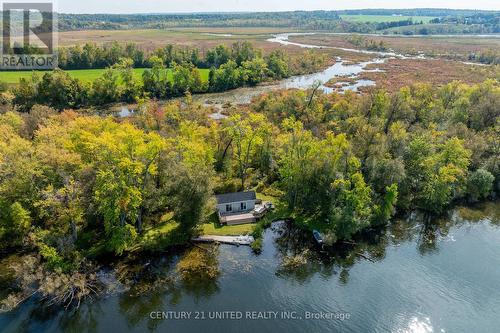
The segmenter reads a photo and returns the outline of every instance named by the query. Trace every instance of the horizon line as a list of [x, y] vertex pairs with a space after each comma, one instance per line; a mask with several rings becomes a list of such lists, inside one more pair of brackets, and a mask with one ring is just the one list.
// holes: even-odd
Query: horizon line
[[[79, 13], [58, 11], [57, 14], [82, 15], [170, 15], [181, 14], [185, 15], [194, 14], [240, 14], [263, 13], [283, 13], [306, 12], [332, 12], [353, 11], [376, 10], [392, 10], [396, 11], [413, 10], [440, 10], [463, 11], [492, 12], [500, 12], [500, 9], [468, 9], [458, 8], [426, 7], [400, 8], [393, 8], [379, 7], [381, 8], [343, 9], [313, 9], [307, 10], [303, 9], [291, 10], [273, 10], [239, 11], [199, 11], [201, 12], [193, 11], [158, 12], [129, 12], [123, 13], [101, 12], [83, 12]], [[363, 15], [369, 15], [368, 13]]]

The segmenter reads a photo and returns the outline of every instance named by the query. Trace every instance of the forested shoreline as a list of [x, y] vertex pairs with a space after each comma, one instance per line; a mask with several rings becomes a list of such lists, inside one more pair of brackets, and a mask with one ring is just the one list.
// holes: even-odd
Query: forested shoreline
[[[321, 230], [328, 244], [349, 240], [366, 229], [386, 225], [395, 214], [405, 214], [417, 209], [438, 215], [459, 201], [475, 202], [493, 197], [500, 188], [500, 130], [499, 123], [500, 87], [495, 80], [472, 86], [454, 82], [440, 88], [418, 84], [390, 94], [379, 89], [367, 94], [326, 94], [316, 91], [285, 90], [261, 95], [248, 106], [228, 109], [229, 118], [216, 122], [208, 117], [212, 110], [192, 101], [189, 95], [183, 100], [160, 105], [155, 100], [144, 100], [134, 116], [127, 119], [95, 116], [91, 111], [72, 110], [64, 103], [55, 108], [37, 103], [21, 105], [4, 101], [0, 118], [0, 237], [3, 253], [22, 252], [31, 258], [16, 265], [18, 291], [2, 302], [4, 309], [13, 308], [32, 293], [65, 306], [92, 294], [96, 283], [95, 273], [100, 259], [166, 250], [175, 245], [186, 243], [202, 223], [209, 222], [214, 210], [213, 194], [252, 188], [276, 200], [279, 211], [302, 228]], [[44, 86], [48, 99], [58, 96], [51, 86]], [[57, 72], [48, 77], [65, 78]]]

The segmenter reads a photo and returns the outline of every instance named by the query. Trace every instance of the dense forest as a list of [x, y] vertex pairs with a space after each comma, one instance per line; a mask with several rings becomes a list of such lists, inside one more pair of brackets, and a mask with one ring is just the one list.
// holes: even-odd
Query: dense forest
[[[21, 251], [32, 254], [37, 272], [18, 271], [20, 277], [30, 277], [30, 286], [52, 303], [69, 304], [91, 294], [95, 279], [96, 263], [100, 258], [165, 249], [176, 244], [185, 243], [201, 224], [209, 220], [214, 211], [213, 194], [250, 188], [274, 198], [280, 213], [293, 219], [299, 227], [323, 231], [328, 244], [350, 239], [364, 230], [386, 224], [396, 214], [404, 214], [416, 209], [438, 214], [459, 201], [474, 202], [488, 198], [500, 190], [500, 86], [493, 80], [478, 85], [470, 86], [454, 82], [440, 88], [416, 84], [392, 94], [379, 90], [366, 94], [324, 94], [318, 91], [287, 90], [262, 95], [249, 106], [228, 109], [229, 118], [218, 121], [211, 120], [208, 115], [212, 110], [193, 102], [189, 95], [183, 100], [161, 105], [154, 101], [144, 100], [134, 117], [123, 119], [93, 115], [89, 110], [82, 111], [44, 106], [42, 94], [34, 105], [11, 104], [4, 97], [0, 122], [0, 235], [2, 251]], [[39, 95], [47, 91], [45, 104], [53, 105], [54, 85], [68, 77], [56, 72], [43, 80]], [[15, 306], [29, 295], [20, 280], [19, 291], [3, 302], [4, 309]], [[18, 89], [33, 89], [29, 84]], [[108, 81], [97, 84], [107, 87]]]

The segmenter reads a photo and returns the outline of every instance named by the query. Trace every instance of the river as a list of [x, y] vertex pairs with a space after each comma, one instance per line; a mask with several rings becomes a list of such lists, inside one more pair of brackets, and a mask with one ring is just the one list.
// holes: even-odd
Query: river
[[[373, 64], [382, 64], [388, 59], [394, 58], [405, 59], [427, 59], [426, 55], [422, 54], [414, 55], [403, 54], [392, 51], [386, 52], [318, 45], [301, 43], [290, 41], [290, 37], [296, 36], [319, 35], [328, 35], [328, 33], [284, 33], [275, 35], [266, 41], [270, 43], [277, 43], [285, 46], [290, 45], [308, 49], [330, 49], [363, 54], [372, 55], [373, 59], [359, 63], [350, 63], [339, 57], [336, 58], [336, 62], [324, 70], [316, 73], [296, 76], [271, 84], [265, 84], [254, 87], [245, 87], [220, 93], [207, 94], [194, 96], [195, 100], [204, 104], [213, 106], [219, 110], [210, 116], [215, 119], [220, 119], [226, 117], [222, 114], [224, 105], [231, 104], [249, 104], [253, 98], [267, 92], [280, 89], [310, 89], [315, 83], [320, 83], [319, 89], [326, 93], [330, 93], [335, 91], [342, 93], [349, 91], [353, 91], [357, 92], [360, 88], [373, 86], [377, 85], [375, 81], [359, 79], [359, 75], [363, 72], [376, 71], [381, 71], [378, 69], [366, 70], [367, 66]], [[339, 81], [334, 88], [324, 84], [335, 78], [346, 78], [345, 82]], [[467, 62], [462, 63], [473, 66], [488, 66], [483, 64]], [[500, 38], [500, 35], [487, 35], [496, 38]], [[476, 38], [481, 38], [482, 35], [477, 35]], [[125, 114], [128, 114], [125, 109]]]
[[[458, 207], [444, 217], [425, 224], [422, 216], [414, 214], [408, 219], [394, 221], [389, 227], [342, 251], [327, 253], [315, 247], [310, 236], [282, 222], [265, 231], [263, 253], [257, 257], [248, 247], [219, 246], [218, 260], [221, 274], [217, 280], [188, 286], [178, 283], [171, 285], [156, 284], [150, 291], [138, 293], [118, 292], [84, 303], [78, 310], [67, 312], [55, 309], [44, 309], [33, 300], [12, 312], [0, 315], [0, 331], [5, 332], [205, 332], [405, 332], [419, 333], [436, 332], [497, 332], [500, 325], [500, 206], [498, 202], [483, 204], [473, 208]], [[179, 255], [165, 255], [145, 260], [138, 267], [150, 276], [165, 276], [171, 274]], [[283, 265], [285, 258], [299, 253], [304, 260], [293, 268]], [[164, 317], [190, 315], [192, 319], [151, 319], [158, 316], [159, 311]], [[314, 314], [318, 319], [307, 319], [308, 312]], [[217, 315], [227, 319], [209, 319]]]
[[[407, 59], [426, 59], [426, 56], [422, 54], [416, 55], [408, 55], [395, 52], [384, 52], [308, 44], [293, 42], [288, 39], [293, 36], [298, 36], [322, 34], [329, 34], [327, 33], [285, 33], [275, 35], [266, 41], [270, 43], [277, 43], [283, 45], [292, 45], [307, 49], [333, 49], [355, 53], [367, 54], [373, 56], [371, 60], [358, 63], [351, 63], [339, 57], [335, 58], [335, 63], [324, 70], [315, 73], [295, 76], [276, 82], [269, 84], [264, 84], [253, 87], [244, 87], [219, 93], [198, 94], [193, 96], [194, 100], [206, 106], [212, 106], [218, 111], [210, 115], [211, 118], [218, 120], [226, 117], [223, 113], [224, 107], [229, 104], [234, 105], [250, 104], [253, 98], [267, 92], [282, 89], [309, 89], [317, 83], [320, 83], [319, 89], [326, 93], [330, 93], [335, 91], [342, 93], [349, 91], [353, 91], [357, 92], [360, 88], [373, 86], [377, 85], [375, 81], [359, 79], [359, 75], [364, 72], [375, 71], [381, 71], [376, 68], [370, 70], [366, 69], [368, 65], [384, 63], [388, 59], [394, 58]], [[120, 106], [118, 110], [120, 117], [126, 117], [131, 115], [131, 108], [133, 111], [134, 106]], [[347, 78], [344, 83], [341, 79], [336, 83], [335, 87], [324, 85], [333, 78]], [[482, 64], [463, 62], [464, 64], [480, 66], [485, 66]]]
[[[315, 73], [295, 76], [276, 82], [269, 84], [264, 84], [253, 87], [244, 87], [219, 93], [200, 94], [192, 96], [194, 100], [208, 106], [215, 107], [218, 111], [210, 116], [215, 119], [220, 119], [225, 117], [222, 113], [224, 106], [228, 104], [238, 105], [251, 103], [253, 98], [267, 92], [282, 89], [310, 89], [315, 83], [320, 83], [319, 89], [326, 93], [337, 91], [341, 93], [348, 91], [357, 91], [363, 87], [375, 86], [375, 82], [371, 80], [363, 80], [358, 78], [359, 74], [365, 71], [377, 71], [379, 69], [367, 70], [366, 67], [372, 64], [380, 64], [390, 57], [409, 58], [408, 56], [391, 52], [381, 52], [319, 46], [289, 42], [289, 36], [307, 35], [307, 33], [288, 33], [277, 35], [267, 40], [269, 43], [278, 43], [284, 45], [292, 45], [304, 48], [324, 48], [337, 49], [350, 52], [369, 54], [375, 57], [371, 60], [353, 64], [337, 56], [335, 63], [324, 70]], [[126, 117], [131, 115], [132, 106], [120, 106], [119, 113], [119, 117]], [[341, 77], [347, 78], [345, 82], [338, 82], [338, 86], [334, 88], [325, 85], [330, 79]]]
[[[271, 84], [264, 84], [253, 87], [244, 87], [219, 93], [198, 94], [193, 96], [194, 100], [206, 106], [213, 106], [217, 111], [209, 116], [217, 121], [226, 117], [223, 113], [225, 105], [242, 105], [251, 103], [253, 98], [267, 92], [282, 89], [310, 89], [314, 84], [319, 83], [319, 89], [326, 93], [353, 91], [357, 92], [361, 88], [375, 86], [376, 81], [359, 79], [361, 72], [380, 71], [377, 67], [368, 71], [367, 66], [373, 64], [380, 64], [391, 58], [408, 59], [427, 59], [426, 55], [422, 54], [414, 55], [403, 54], [392, 51], [388, 52], [376, 51], [299, 43], [290, 41], [290, 37], [296, 36], [319, 35], [347, 35], [342, 33], [284, 33], [275, 35], [266, 41], [270, 43], [277, 43], [285, 46], [290, 45], [308, 49], [331, 49], [363, 54], [372, 55], [373, 59], [358, 63], [351, 63], [337, 56], [335, 63], [322, 71], [310, 74], [294, 76]], [[131, 115], [135, 106], [120, 106], [117, 110], [119, 117], [127, 117]], [[339, 80], [334, 87], [324, 85], [333, 78], [346, 78], [345, 82]], [[485, 37], [500, 38], [497, 33], [492, 35], [464, 35], [470, 37], [481, 38]], [[472, 66], [489, 66], [484, 64], [460, 61], [464, 64]], [[445, 37], [449, 35], [431, 35], [430, 37]], [[462, 35], [450, 35], [454, 37], [461, 37]]]

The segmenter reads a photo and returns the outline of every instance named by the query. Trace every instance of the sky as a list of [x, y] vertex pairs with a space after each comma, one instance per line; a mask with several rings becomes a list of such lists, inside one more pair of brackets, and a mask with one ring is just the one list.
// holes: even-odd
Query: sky
[[444, 8], [467, 9], [479, 9], [500, 10], [500, 0], [477, 0], [473, 1], [453, 0], [354, 0], [347, 1], [330, 0], [57, 0], [59, 12], [66, 13], [156, 13], [189, 12], [203, 12], [266, 11], [311, 10], [330, 10], [376, 8]]

